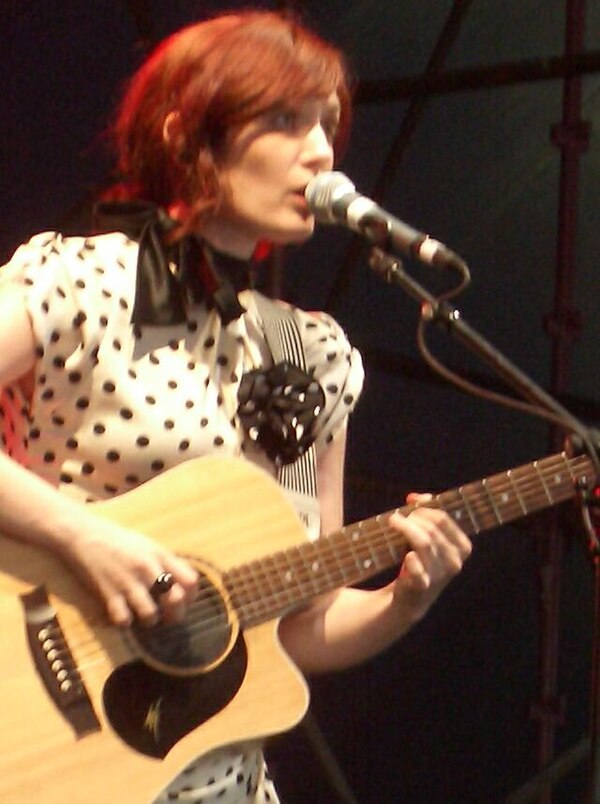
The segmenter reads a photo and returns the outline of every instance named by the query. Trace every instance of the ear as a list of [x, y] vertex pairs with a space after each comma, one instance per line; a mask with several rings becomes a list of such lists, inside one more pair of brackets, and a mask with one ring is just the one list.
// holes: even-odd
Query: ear
[[171, 150], [181, 150], [183, 143], [183, 136], [181, 124], [181, 117], [179, 111], [173, 110], [167, 114], [164, 121], [162, 133], [163, 141]]

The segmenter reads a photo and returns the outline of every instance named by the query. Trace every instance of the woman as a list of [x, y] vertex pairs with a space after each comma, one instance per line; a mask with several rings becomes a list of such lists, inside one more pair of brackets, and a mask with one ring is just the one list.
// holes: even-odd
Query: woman
[[[104, 603], [109, 620], [117, 626], [181, 621], [197, 590], [197, 574], [187, 561], [142, 534], [100, 519], [86, 503], [120, 494], [182, 461], [209, 453], [252, 458], [274, 473], [282, 462], [292, 460], [314, 441], [321, 533], [341, 528], [346, 421], [363, 383], [360, 359], [330, 316], [290, 310], [303, 342], [310, 382], [318, 380], [322, 411], [305, 425], [307, 435], [282, 446], [257, 437], [257, 423], [242, 414], [253, 406], [251, 386], [273, 363], [253, 291], [248, 288], [248, 262], [263, 244], [299, 244], [311, 236], [315, 224], [304, 199], [305, 186], [318, 172], [330, 170], [347, 134], [350, 112], [347, 79], [340, 53], [294, 22], [275, 13], [243, 12], [192, 25], [166, 40], [132, 78], [113, 128], [122, 182], [111, 195], [128, 203], [100, 207], [99, 235], [87, 238], [41, 234], [19, 249], [0, 275], [0, 375], [4, 453], [0, 452], [0, 529], [11, 536], [55, 552]], [[470, 541], [444, 513], [422, 507], [405, 518], [396, 513], [391, 520], [410, 546], [396, 581], [374, 592], [346, 588], [316, 598], [310, 606], [283, 619], [278, 633], [286, 650], [303, 672], [324, 672], [364, 661], [403, 635], [427, 610], [470, 553]], [[276, 801], [276, 794], [265, 773], [259, 745], [242, 755], [230, 748], [203, 759], [167, 787], [158, 800]]]

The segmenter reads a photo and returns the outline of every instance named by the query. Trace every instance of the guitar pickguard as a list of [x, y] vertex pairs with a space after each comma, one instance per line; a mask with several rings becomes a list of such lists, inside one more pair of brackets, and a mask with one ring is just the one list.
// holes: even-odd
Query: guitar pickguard
[[247, 653], [244, 641], [240, 634], [235, 644], [224, 660], [209, 672], [190, 677], [174, 676], [159, 672], [141, 661], [135, 661], [117, 668], [107, 680], [103, 692], [103, 700], [107, 717], [116, 733], [133, 749], [150, 757], [163, 758], [185, 736], [219, 712], [234, 698], [245, 677], [247, 664]]

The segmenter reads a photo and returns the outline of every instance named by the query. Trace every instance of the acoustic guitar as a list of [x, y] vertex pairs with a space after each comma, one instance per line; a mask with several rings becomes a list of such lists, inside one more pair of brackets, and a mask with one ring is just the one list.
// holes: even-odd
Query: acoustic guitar
[[[207, 457], [188, 461], [128, 493], [94, 506], [97, 515], [140, 531], [192, 561], [201, 576], [200, 593], [182, 623], [120, 629], [107, 623], [102, 606], [59, 561], [43, 550], [0, 536], [0, 592], [1, 656], [0, 711], [0, 801], [91, 804], [148, 803], [194, 758], [228, 744], [257, 740], [293, 728], [305, 714], [309, 698], [305, 680], [281, 648], [277, 635], [278, 619], [320, 593], [365, 580], [401, 562], [407, 548], [402, 537], [388, 525], [389, 512], [347, 527], [315, 542], [308, 542], [300, 521], [273, 478], [247, 461]], [[427, 504], [446, 510], [471, 535], [571, 499], [580, 485], [594, 486], [593, 464], [587, 456], [568, 457], [564, 452], [443, 493]]]

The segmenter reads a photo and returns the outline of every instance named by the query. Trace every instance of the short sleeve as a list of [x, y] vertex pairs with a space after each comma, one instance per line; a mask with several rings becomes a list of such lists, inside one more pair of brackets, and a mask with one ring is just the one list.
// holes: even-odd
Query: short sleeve
[[361, 394], [364, 378], [362, 359], [357, 349], [352, 347], [341, 326], [329, 315], [322, 312], [308, 313], [297, 310], [296, 313], [304, 347], [307, 370], [320, 382], [325, 395], [325, 408], [318, 420], [316, 446], [318, 453], [344, 427]]

